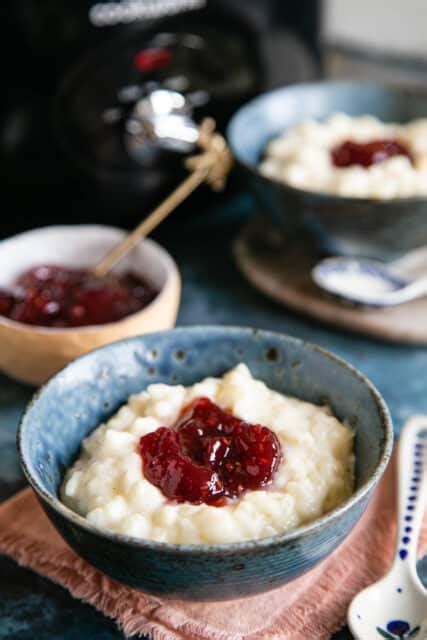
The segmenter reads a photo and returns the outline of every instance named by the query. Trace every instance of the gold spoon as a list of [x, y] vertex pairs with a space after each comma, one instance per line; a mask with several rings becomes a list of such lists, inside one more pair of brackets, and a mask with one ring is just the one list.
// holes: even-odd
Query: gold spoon
[[182, 202], [200, 185], [205, 182], [215, 191], [219, 192], [224, 189], [227, 176], [232, 166], [232, 155], [222, 135], [215, 131], [215, 121], [211, 118], [206, 118], [201, 122], [197, 144], [203, 150], [199, 155], [189, 157], [185, 162], [185, 167], [191, 171], [189, 176], [181, 182], [177, 188], [171, 193], [132, 231], [100, 260], [91, 270], [96, 277], [103, 277], [130, 251], [137, 245], [139, 241], [150, 233]]

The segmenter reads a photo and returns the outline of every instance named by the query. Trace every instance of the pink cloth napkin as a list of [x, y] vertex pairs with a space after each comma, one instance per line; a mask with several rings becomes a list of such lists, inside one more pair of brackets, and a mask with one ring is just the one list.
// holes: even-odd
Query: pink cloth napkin
[[[196, 603], [156, 598], [118, 584], [87, 564], [70, 549], [50, 524], [30, 489], [26, 489], [0, 506], [0, 550], [25, 566], [65, 587], [75, 597], [90, 603], [106, 615], [114, 619], [126, 635], [134, 635], [146, 633], [159, 640], [277, 640], [306, 640], [310, 638], [325, 640], [345, 622], [346, 610], [351, 599], [358, 591], [382, 575], [392, 560], [396, 527], [395, 518], [394, 461], [388, 469], [367, 510], [348, 538], [336, 551], [313, 570], [291, 583], [269, 593], [245, 599], [218, 603]], [[426, 517], [421, 538], [420, 550], [425, 550], [427, 543], [427, 521]]]

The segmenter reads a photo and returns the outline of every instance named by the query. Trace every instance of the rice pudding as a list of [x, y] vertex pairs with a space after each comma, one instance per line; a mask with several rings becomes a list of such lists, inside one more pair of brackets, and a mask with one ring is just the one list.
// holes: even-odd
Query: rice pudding
[[427, 118], [420, 118], [404, 124], [384, 123], [371, 115], [353, 117], [338, 112], [324, 121], [306, 120], [290, 128], [267, 145], [264, 157], [259, 167], [263, 175], [301, 189], [336, 194], [341, 196], [361, 198], [387, 199], [422, 196], [427, 196]]
[[[246, 365], [240, 364], [219, 379], [208, 378], [190, 387], [154, 383], [140, 393], [129, 398], [128, 403], [84, 440], [78, 459], [66, 473], [60, 492], [62, 501], [97, 527], [140, 538], [181, 544], [224, 543], [263, 538], [291, 529], [317, 518], [338, 506], [352, 495], [354, 462], [352, 430], [333, 416], [329, 408], [285, 396], [268, 388], [264, 383], [253, 378]], [[178, 483], [173, 476], [177, 468], [182, 472]], [[202, 418], [207, 426], [201, 433]]]

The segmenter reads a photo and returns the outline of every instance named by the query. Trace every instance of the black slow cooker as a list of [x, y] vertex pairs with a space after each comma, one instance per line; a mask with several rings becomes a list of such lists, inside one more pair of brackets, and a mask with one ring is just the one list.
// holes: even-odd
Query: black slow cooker
[[311, 79], [317, 72], [317, 46], [318, 4], [310, 0], [295, 3], [249, 0], [244, 3], [215, 0], [111, 0], [95, 2], [83, 0], [4, 0], [2, 75], [6, 98], [0, 111], [0, 166], [2, 175], [4, 212], [0, 233], [54, 221], [75, 222], [92, 220], [116, 222], [126, 227], [163, 196], [183, 175], [182, 163], [183, 149], [159, 149], [150, 154], [140, 154], [137, 147], [145, 142], [139, 133], [134, 139], [135, 115], [141, 102], [154, 91], [167, 90], [183, 96], [190, 116], [197, 122], [206, 114], [212, 115], [222, 130], [235, 109], [255, 94], [276, 84]]

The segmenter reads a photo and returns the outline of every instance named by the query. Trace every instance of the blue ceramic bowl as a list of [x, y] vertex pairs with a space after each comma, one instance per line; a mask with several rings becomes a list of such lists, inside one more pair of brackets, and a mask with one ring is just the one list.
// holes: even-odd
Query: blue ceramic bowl
[[336, 112], [343, 112], [353, 116], [371, 114], [385, 122], [390, 121], [404, 122], [427, 115], [427, 96], [411, 92], [407, 89], [360, 83], [334, 82], [321, 82], [288, 86], [271, 91], [252, 100], [238, 110], [231, 119], [227, 131], [228, 142], [240, 167], [247, 179], [247, 184], [255, 193], [261, 211], [269, 212], [290, 235], [305, 230], [314, 236], [319, 248], [329, 253], [369, 256], [388, 259], [427, 243], [427, 198], [408, 198], [386, 201], [345, 197], [302, 190], [262, 176], [258, 170], [258, 165], [268, 142], [288, 128], [307, 118], [321, 120]]
[[[392, 426], [387, 409], [380, 395], [368, 380], [346, 363], [320, 348], [283, 335], [251, 329], [203, 326], [151, 334], [111, 344], [81, 357], [52, 378], [35, 397], [24, 414], [18, 433], [18, 444], [21, 464], [27, 478], [53, 524], [73, 549], [91, 564], [122, 583], [162, 596], [208, 600], [228, 599], [266, 591], [292, 580], [311, 568], [335, 549], [350, 531], [365, 508], [388, 462], [392, 447]], [[344, 505], [312, 523], [287, 533], [256, 541], [216, 545], [179, 545], [141, 540], [97, 529], [60, 502], [57, 493], [65, 470], [74, 460], [84, 437], [127, 400], [128, 396], [155, 382], [191, 384], [207, 376], [219, 376], [241, 361], [248, 364], [253, 374], [274, 389], [316, 403], [329, 402], [338, 418], [349, 421], [356, 431], [356, 491]]]

